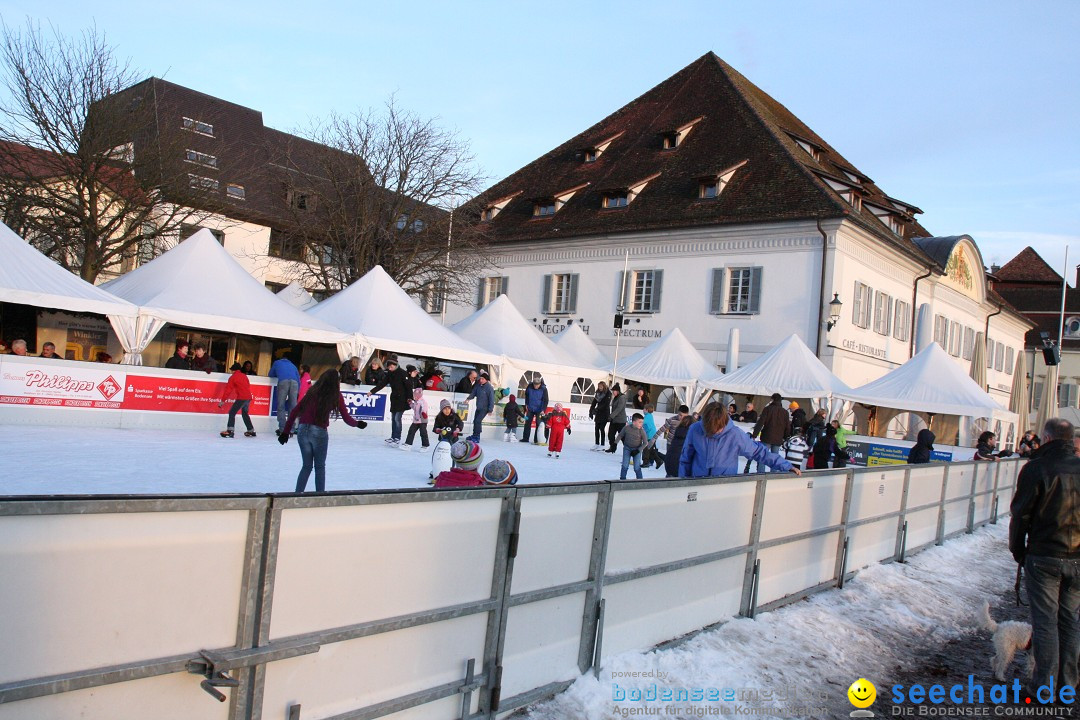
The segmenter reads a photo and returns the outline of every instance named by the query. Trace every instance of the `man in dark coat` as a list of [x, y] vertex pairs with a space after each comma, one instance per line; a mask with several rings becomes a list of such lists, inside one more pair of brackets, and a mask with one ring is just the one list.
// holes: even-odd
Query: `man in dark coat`
[[917, 439], [916, 443], [909, 452], [907, 460], [908, 464], [924, 464], [930, 462], [933, 450], [933, 444], [936, 438], [934, 434], [931, 430], [924, 428], [917, 435]]
[[1010, 509], [1009, 548], [1015, 560], [1024, 565], [1032, 624], [1032, 650], [1036, 666], [1033, 687], [1076, 687], [1078, 680], [1078, 657], [1080, 650], [1080, 511], [1080, 459], [1076, 454], [1073, 425], [1062, 418], [1053, 418], [1046, 423], [1043, 433], [1044, 443], [1021, 470]]
[[748, 401], [745, 406], [744, 412], [740, 414], [739, 419], [740, 422], [749, 423], [756, 423], [758, 419], [758, 414], [754, 407], [754, 403]]
[[464, 377], [459, 380], [455, 387], [455, 393], [471, 393], [473, 387], [476, 382], [478, 375], [477, 371], [471, 370]]
[[806, 423], [806, 411], [794, 400], [789, 403], [789, 409], [791, 416], [791, 434], [800, 434]]
[[402, 420], [404, 413], [410, 409], [410, 401], [412, 397], [413, 384], [407, 372], [399, 367], [397, 357], [391, 355], [385, 362], [387, 374], [383, 381], [370, 390], [366, 395], [373, 395], [385, 387], [390, 386], [390, 406], [392, 433], [390, 438], [385, 441], [395, 446], [400, 443], [402, 431]]
[[478, 379], [466, 401], [475, 397], [476, 401], [473, 423], [473, 434], [468, 439], [479, 443], [483, 419], [494, 410], [495, 402], [494, 390], [489, 381], [489, 376], [486, 371], [480, 373]]
[[782, 406], [782, 396], [778, 393], [774, 393], [771, 397], [771, 401], [763, 410], [752, 431], [752, 437], [756, 439], [760, 436], [761, 442], [769, 447], [770, 453], [779, 454], [784, 441], [791, 433], [791, 420], [787, 409]]
[[611, 453], [615, 453], [617, 448], [617, 434], [627, 425], [627, 417], [626, 413], [627, 397], [623, 394], [619, 383], [615, 383], [612, 387], [611, 391], [610, 412], [610, 422], [608, 432], [609, 445], [605, 452]]
[[354, 356], [347, 360], [343, 363], [339, 371], [340, 379], [341, 384], [357, 385], [361, 384], [360, 371], [360, 357]]
[[526, 415], [521, 442], [528, 443], [533, 422], [536, 421], [535, 436], [535, 444], [543, 444], [540, 439], [540, 418], [546, 411], [549, 400], [548, 390], [542, 378], [537, 374], [525, 391], [525, 405]]

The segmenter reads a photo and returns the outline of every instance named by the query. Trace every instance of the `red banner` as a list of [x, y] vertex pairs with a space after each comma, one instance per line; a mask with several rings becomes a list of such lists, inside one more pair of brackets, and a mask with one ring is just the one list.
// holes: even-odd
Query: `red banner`
[[[138, 410], [227, 414], [231, 400], [226, 401], [224, 407], [217, 407], [226, 383], [217, 381], [144, 376], [128, 374], [122, 408], [128, 410]], [[253, 398], [249, 406], [249, 414], [264, 416], [270, 415], [270, 404], [271, 386], [251, 385]]]

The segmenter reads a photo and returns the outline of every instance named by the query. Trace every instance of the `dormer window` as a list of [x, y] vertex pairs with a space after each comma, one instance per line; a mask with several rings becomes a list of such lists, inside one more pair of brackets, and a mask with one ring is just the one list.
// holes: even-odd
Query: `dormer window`
[[665, 150], [673, 149], [677, 147], [679, 143], [680, 137], [677, 132], [669, 132], [663, 134], [662, 138], [663, 146]]
[[857, 175], [843, 169], [843, 173], [850, 181], [861, 184], [863, 181], [863, 179]]
[[597, 145], [584, 149], [581, 154], [584, 162], [589, 163], [594, 162], [599, 158], [612, 142], [624, 133], [620, 132], [610, 137]]
[[480, 212], [481, 220], [486, 222], [494, 219], [511, 200], [521, 194], [521, 191], [508, 196], [506, 196], [487, 205]]
[[695, 119], [678, 128], [661, 133], [662, 143], [663, 150], [672, 150], [678, 147], [683, 141], [695, 124], [702, 120], [704, 116]]
[[540, 201], [534, 204], [534, 210], [533, 215], [537, 217], [544, 217], [554, 215], [556, 211], [555, 200], [553, 199]]
[[725, 170], [719, 174], [706, 176], [699, 178], [699, 199], [713, 199], [718, 198], [737, 170], [748, 162], [744, 160], [736, 165]]
[[861, 210], [862, 205], [861, 200], [861, 196], [855, 189], [848, 189], [850, 190], [843, 191], [839, 193], [842, 199], [850, 205], [854, 210]]
[[816, 143], [794, 135], [789, 133], [789, 137], [815, 161], [820, 161], [823, 148]]
[[888, 208], [869, 202], [864, 204], [872, 213], [896, 235], [902, 235], [904, 218], [900, 213], [895, 212], [893, 208]]
[[585, 162], [595, 162], [600, 155], [600, 151], [596, 148], [591, 148], [584, 151], [584, 158]]
[[561, 192], [550, 198], [540, 198], [534, 201], [534, 206], [533, 217], [547, 217], [553, 215], [557, 212], [580, 190], [588, 186], [589, 183], [582, 184]]
[[626, 191], [614, 191], [603, 194], [603, 207], [607, 209], [627, 207], [629, 200], [629, 193]]

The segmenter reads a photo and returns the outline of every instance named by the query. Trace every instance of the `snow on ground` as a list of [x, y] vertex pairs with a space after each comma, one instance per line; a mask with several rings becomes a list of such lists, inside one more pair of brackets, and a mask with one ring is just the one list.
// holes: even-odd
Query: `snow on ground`
[[[0, 477], [0, 495], [57, 494], [242, 493], [293, 492], [301, 461], [295, 438], [282, 447], [270, 431], [253, 438], [221, 438], [213, 431], [0, 425], [0, 452], [5, 472]], [[431, 453], [390, 449], [384, 442], [389, 427], [355, 430], [336, 420], [332, 428], [327, 463], [327, 489], [333, 491], [427, 487]], [[517, 468], [521, 484], [594, 481], [618, 479], [622, 454], [589, 451], [588, 439], [573, 434], [560, 459], [548, 458], [546, 447], [484, 438], [485, 462], [495, 458], [507, 459]], [[644, 469], [644, 478], [664, 478], [664, 469]], [[313, 473], [307, 490], [314, 490]]]
[[[863, 570], [842, 590], [831, 590], [753, 619], [735, 619], [674, 648], [643, 653], [628, 653], [606, 660], [597, 679], [589, 673], [556, 698], [531, 708], [526, 717], [532, 720], [580, 719], [589, 720], [629, 717], [693, 718], [742, 714], [788, 717], [846, 717], [854, 709], [847, 699], [847, 688], [861, 676], [876, 684], [878, 699], [871, 709], [879, 718], [890, 714], [889, 688], [895, 681], [896, 671], [915, 665], [926, 651], [972, 631], [979, 625], [977, 615], [984, 601], [993, 602], [1013, 584], [1015, 566], [1007, 549], [1007, 520], [912, 556], [907, 564], [875, 565]], [[630, 688], [647, 692], [654, 682], [658, 691], [669, 688], [733, 689], [744, 696], [759, 697], [761, 691], [785, 692], [798, 700], [725, 703], [721, 701], [631, 701]], [[988, 640], [975, 640], [987, 643], [987, 668], [992, 651]], [[618, 691], [627, 692], [627, 699], [619, 700]], [[929, 677], [922, 680], [929, 685], [936, 681]], [[626, 673], [647, 673], [635, 678]]]

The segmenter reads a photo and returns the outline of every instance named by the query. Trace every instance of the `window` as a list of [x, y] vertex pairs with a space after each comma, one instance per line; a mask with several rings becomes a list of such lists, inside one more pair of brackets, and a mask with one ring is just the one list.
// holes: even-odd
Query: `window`
[[607, 208], [622, 208], [633, 202], [638, 195], [643, 191], [650, 181], [658, 177], [661, 173], [657, 173], [628, 188], [611, 189], [603, 193], [602, 207]]
[[1080, 396], [1080, 388], [1077, 384], [1062, 382], [1058, 388], [1058, 402], [1060, 407], [1076, 408], [1078, 404], [1078, 396]]
[[189, 183], [190, 188], [208, 190], [218, 190], [220, 185], [219, 181], [215, 179], [188, 173]]
[[265, 281], [264, 285], [267, 289], [276, 294], [280, 292], [285, 289], [287, 285], [283, 283], [274, 282], [270, 281]]
[[537, 217], [545, 217], [554, 215], [556, 211], [556, 208], [554, 199], [540, 201], [534, 204], [534, 208], [533, 215]]
[[898, 340], [903, 341], [910, 340], [911, 304], [896, 299], [895, 304], [893, 327], [893, 337]]
[[856, 280], [855, 285], [852, 322], [855, 326], [865, 329], [870, 327], [872, 308], [873, 289], [868, 286]]
[[964, 327], [963, 332], [963, 346], [962, 357], [966, 360], [971, 360], [974, 352], [975, 338], [975, 330], [969, 327]]
[[880, 291], [875, 292], [874, 317], [874, 321], [873, 328], [874, 332], [883, 335], [889, 335], [891, 318], [893, 309], [892, 305], [893, 301], [890, 295]]
[[[401, 215], [397, 219], [395, 223], [396, 230], [401, 231], [408, 229], [408, 232], [415, 234], [423, 231], [425, 227], [424, 221], [419, 219], [410, 220], [409, 216], [405, 215]], [[311, 201], [305, 197], [304, 200], [305, 204]]]
[[710, 312], [716, 314], [752, 314], [760, 312], [760, 299], [762, 267], [726, 267], [728, 268], [713, 268], [713, 282], [710, 308]]
[[608, 209], [615, 208], [622, 208], [627, 206], [629, 202], [629, 197], [627, 192], [617, 192], [615, 193], [606, 193], [603, 198], [603, 207]]
[[[1043, 393], [1044, 382], [1034, 382], [1033, 385], [1032, 397], [1033, 405], [1033, 410], [1037, 412], [1039, 410]], [[1060, 385], [1059, 387], [1059, 394], [1060, 392]]]
[[699, 117], [678, 128], [661, 133], [662, 147], [666, 150], [671, 150], [679, 147], [695, 124], [700, 121], [703, 117]]
[[268, 252], [270, 256], [288, 260], [301, 261], [305, 261], [305, 247], [303, 241], [295, 238], [286, 232], [273, 228], [272, 227]]
[[144, 223], [141, 228], [141, 237], [138, 244], [137, 257], [138, 265], [142, 265], [151, 261], [155, 255], [155, 239], [157, 235], [157, 228], [151, 223]]
[[1004, 371], [1007, 374], [1012, 375], [1015, 367], [1015, 352], [1013, 347], [1006, 347]]
[[207, 229], [217, 240], [219, 244], [224, 245], [225, 239], [224, 231], [212, 228], [206, 228], [202, 226], [185, 223], [181, 225], [180, 234], [180, 241], [184, 240], [190, 237], [200, 230]]
[[944, 350], [948, 351], [948, 346], [949, 320], [941, 315], [935, 315], [934, 324], [934, 341]]
[[477, 310], [492, 302], [499, 296], [507, 293], [508, 281], [508, 277], [486, 277], [479, 280], [477, 300]]
[[820, 160], [820, 154], [818, 149], [812, 144], [807, 141], [797, 138], [793, 138], [797, 145], [801, 148], [816, 161]]
[[744, 161], [714, 176], [707, 176], [699, 179], [699, 199], [711, 199], [719, 197], [737, 170], [748, 162]]
[[570, 402], [575, 403], [586, 404], [591, 403], [594, 398], [596, 388], [592, 380], [584, 377], [580, 377], [573, 383], [570, 393]]
[[508, 203], [514, 198], [522, 193], [518, 192], [500, 199], [484, 207], [481, 213], [481, 221], [489, 221], [495, 218]]
[[620, 278], [622, 291], [621, 304], [627, 313], [655, 313], [660, 311], [663, 270], [637, 270], [628, 272]]
[[596, 148], [591, 148], [584, 151], [584, 158], [585, 162], [595, 162], [600, 155], [600, 151]]
[[217, 156], [190, 149], [185, 150], [185, 157], [186, 161], [197, 164], [217, 169], [218, 165]]
[[576, 308], [578, 281], [578, 274], [563, 273], [565, 274], [552, 274], [544, 276], [544, 292], [542, 312], [548, 314], [572, 314], [576, 312]]
[[226, 188], [227, 196], [232, 199], [242, 200], [246, 200], [246, 193], [243, 185], [235, 184], [228, 184]]
[[214, 125], [186, 117], [182, 117], [182, 129], [194, 132], [214, 138]]
[[421, 290], [421, 305], [425, 311], [431, 314], [438, 314], [443, 311], [445, 300], [445, 284], [440, 280], [436, 280], [424, 286]]
[[613, 141], [622, 135], [622, 131], [604, 141], [592, 147], [585, 148], [581, 154], [584, 162], [589, 163], [596, 161]]
[[853, 189], [846, 190], [839, 193], [842, 199], [850, 205], [856, 210], [861, 210], [861, 195]]
[[680, 139], [680, 134], [676, 132], [668, 132], [662, 134], [662, 144], [664, 149], [673, 149], [678, 146]]
[[299, 193], [290, 191], [287, 198], [289, 206], [294, 209], [301, 210], [315, 210], [315, 198], [305, 193]]

